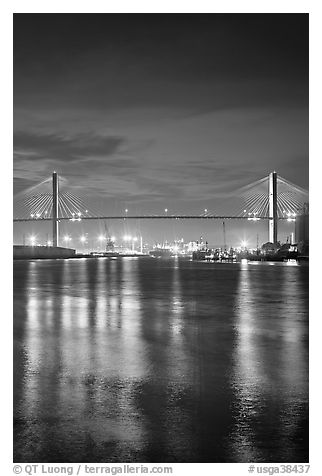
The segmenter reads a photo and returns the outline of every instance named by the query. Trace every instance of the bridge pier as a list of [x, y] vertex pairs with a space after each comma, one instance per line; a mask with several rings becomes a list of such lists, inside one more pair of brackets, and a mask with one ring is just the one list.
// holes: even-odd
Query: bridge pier
[[277, 242], [277, 223], [278, 219], [277, 214], [277, 174], [275, 171], [269, 174], [269, 242], [276, 244]]
[[53, 190], [53, 214], [52, 218], [53, 230], [53, 247], [57, 247], [59, 242], [59, 238], [58, 219], [58, 177], [56, 172], [53, 172], [52, 178]]

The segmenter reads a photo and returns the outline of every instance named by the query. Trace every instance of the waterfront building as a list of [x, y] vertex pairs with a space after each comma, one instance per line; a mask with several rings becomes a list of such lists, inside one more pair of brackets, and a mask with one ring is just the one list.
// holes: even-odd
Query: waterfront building
[[298, 246], [298, 250], [300, 254], [305, 255], [309, 255], [309, 204], [305, 203], [302, 210], [302, 213], [296, 217], [295, 228], [295, 240]]

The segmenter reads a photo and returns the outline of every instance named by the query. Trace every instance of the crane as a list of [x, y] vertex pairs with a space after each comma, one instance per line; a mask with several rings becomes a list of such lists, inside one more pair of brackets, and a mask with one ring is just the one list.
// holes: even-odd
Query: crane
[[112, 251], [114, 248], [114, 243], [109, 233], [109, 230], [105, 223], [104, 223], [106, 238], [106, 251]]

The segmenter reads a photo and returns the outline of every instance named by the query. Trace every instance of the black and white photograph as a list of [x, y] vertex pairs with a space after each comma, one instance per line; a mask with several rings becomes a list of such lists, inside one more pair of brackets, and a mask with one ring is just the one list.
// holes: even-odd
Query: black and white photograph
[[198, 463], [198, 472], [203, 475], [201, 463], [246, 463], [244, 474], [263, 472], [273, 464], [282, 472], [309, 472], [309, 12], [295, 13], [203, 13], [13, 12], [13, 462], [23, 473], [40, 474], [40, 464], [51, 464], [52, 473], [64, 473], [60, 464], [86, 475], [85, 465], [121, 467], [124, 474], [147, 463], [150, 473], [175, 474], [175, 463]]

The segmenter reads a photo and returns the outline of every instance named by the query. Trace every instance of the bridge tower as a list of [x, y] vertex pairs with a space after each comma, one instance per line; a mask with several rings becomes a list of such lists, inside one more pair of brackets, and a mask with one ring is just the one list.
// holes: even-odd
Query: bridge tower
[[273, 243], [277, 243], [277, 223], [278, 219], [277, 214], [277, 174], [275, 171], [269, 174], [269, 231], [269, 242]]
[[57, 247], [59, 242], [59, 238], [58, 217], [58, 177], [56, 172], [53, 172], [52, 176], [53, 194], [53, 213], [52, 217], [53, 231], [53, 247]]

